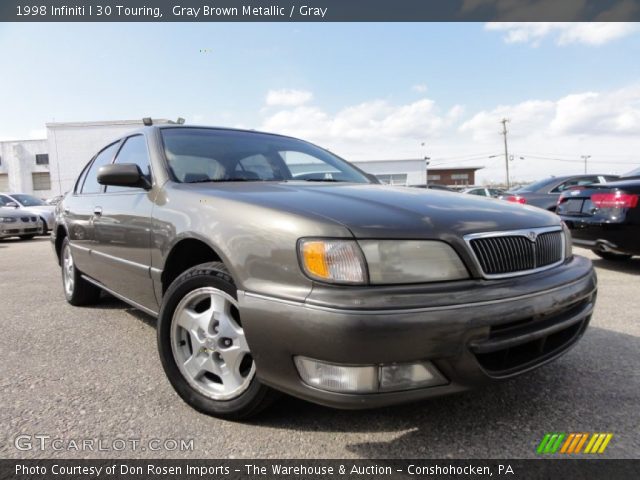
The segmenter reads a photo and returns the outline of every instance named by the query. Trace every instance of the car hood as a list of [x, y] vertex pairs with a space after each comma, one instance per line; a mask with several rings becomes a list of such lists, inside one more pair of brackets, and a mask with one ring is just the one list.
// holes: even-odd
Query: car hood
[[4, 217], [19, 218], [25, 216], [32, 216], [35, 214], [26, 209], [9, 207], [0, 207], [0, 217]]
[[42, 205], [38, 206], [34, 206], [22, 207], [23, 209], [28, 210], [34, 212], [45, 213], [49, 213], [53, 214], [55, 210], [55, 206], [53, 205]]
[[307, 217], [318, 217], [331, 220], [347, 227], [357, 238], [441, 238], [447, 234], [464, 235], [470, 233], [519, 229], [560, 225], [560, 219], [555, 215], [540, 209], [493, 199], [440, 191], [366, 184], [312, 184], [308, 182], [262, 182], [184, 185], [179, 186], [206, 196], [219, 196], [231, 200], [291, 213]]

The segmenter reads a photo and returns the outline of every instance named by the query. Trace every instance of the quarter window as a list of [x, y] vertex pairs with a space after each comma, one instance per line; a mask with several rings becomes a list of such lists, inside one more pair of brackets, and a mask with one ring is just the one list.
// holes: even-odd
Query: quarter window
[[[117, 155], [114, 163], [119, 164], [135, 164], [139, 167], [141, 172], [149, 179], [151, 179], [150, 162], [145, 137], [142, 135], [136, 135], [127, 139]], [[133, 191], [137, 187], [107, 186], [106, 192], [126, 192]]]
[[102, 192], [102, 185], [99, 184], [97, 180], [97, 172], [100, 167], [108, 164], [112, 161], [118, 146], [120, 142], [116, 142], [103, 149], [96, 157], [87, 173], [82, 190], [83, 194], [99, 193]]

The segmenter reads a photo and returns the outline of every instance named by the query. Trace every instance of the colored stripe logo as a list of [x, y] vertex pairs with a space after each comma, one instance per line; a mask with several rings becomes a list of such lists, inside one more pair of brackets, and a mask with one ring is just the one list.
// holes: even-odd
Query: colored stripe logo
[[582, 453], [587, 454], [602, 454], [606, 449], [613, 436], [612, 433], [546, 433], [536, 450], [538, 454], [578, 454]]

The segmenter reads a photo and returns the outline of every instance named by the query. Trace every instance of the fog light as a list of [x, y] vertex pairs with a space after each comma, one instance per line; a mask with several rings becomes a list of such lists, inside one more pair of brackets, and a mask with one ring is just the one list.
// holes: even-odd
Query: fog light
[[419, 362], [413, 363], [384, 365], [380, 367], [380, 391], [406, 390], [441, 385], [448, 383], [448, 382], [431, 362]]
[[409, 390], [448, 384], [447, 380], [432, 363], [424, 361], [422, 362], [382, 365], [369, 365], [353, 366], [332, 364], [298, 356], [294, 358], [295, 364], [302, 379], [308, 385], [327, 391], [347, 393], [371, 393]]
[[325, 363], [299, 356], [294, 358], [296, 366], [303, 381], [309, 385], [325, 390], [337, 392], [360, 393], [369, 393], [377, 391], [378, 385], [378, 369], [375, 365], [367, 366], [348, 366]]

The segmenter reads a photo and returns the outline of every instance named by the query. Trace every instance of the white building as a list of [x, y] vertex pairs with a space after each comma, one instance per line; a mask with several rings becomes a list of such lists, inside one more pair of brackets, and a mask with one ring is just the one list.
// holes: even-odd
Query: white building
[[50, 161], [47, 154], [48, 149], [46, 140], [21, 140], [17, 141], [0, 141], [0, 192], [24, 192], [29, 193], [34, 192], [37, 196], [46, 197], [50, 195], [51, 189]]
[[422, 159], [406, 159], [404, 160], [379, 160], [353, 161], [354, 164], [366, 172], [374, 175], [383, 183], [395, 185], [417, 185], [426, 183], [426, 174], [425, 161]]

